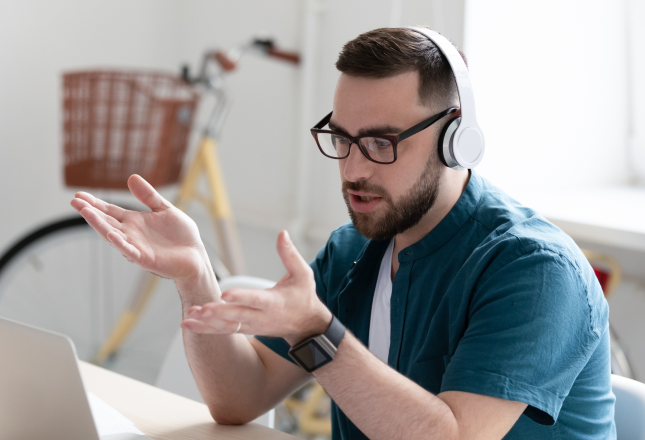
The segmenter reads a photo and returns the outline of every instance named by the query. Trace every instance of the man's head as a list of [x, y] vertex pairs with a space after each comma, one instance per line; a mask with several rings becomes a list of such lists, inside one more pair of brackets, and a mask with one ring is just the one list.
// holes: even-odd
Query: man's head
[[[347, 43], [342, 50], [336, 65], [341, 73], [334, 98], [334, 111], [329, 125], [331, 129], [355, 136], [366, 134], [382, 134], [396, 135], [431, 116], [451, 107], [459, 107], [459, 99], [452, 70], [444, 56], [428, 38], [416, 32], [405, 29], [384, 28], [368, 32]], [[441, 182], [448, 169], [442, 165], [438, 155], [437, 144], [440, 131], [448, 118], [444, 118], [436, 124], [399, 143], [397, 149], [397, 161], [387, 165], [371, 162], [353, 145], [347, 158], [339, 160], [344, 198], [352, 221], [359, 232], [372, 239], [390, 238], [417, 225], [434, 204], [440, 192]]]
[[[420, 33], [404, 28], [381, 28], [364, 33], [345, 44], [336, 63], [337, 69], [344, 74], [358, 77], [379, 79], [388, 78], [407, 72], [418, 72], [420, 80], [418, 84], [418, 99], [420, 104], [426, 106], [435, 113], [459, 103], [459, 97], [452, 69], [445, 57], [432, 41]], [[465, 63], [465, 56], [460, 52]]]

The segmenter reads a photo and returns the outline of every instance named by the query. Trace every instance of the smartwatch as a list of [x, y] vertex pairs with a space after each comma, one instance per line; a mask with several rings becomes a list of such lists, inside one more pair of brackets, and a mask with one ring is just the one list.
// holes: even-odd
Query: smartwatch
[[328, 330], [323, 334], [309, 338], [297, 344], [290, 349], [288, 353], [295, 363], [301, 367], [307, 372], [310, 373], [332, 361], [334, 358], [338, 347], [347, 330], [334, 315], [331, 324]]

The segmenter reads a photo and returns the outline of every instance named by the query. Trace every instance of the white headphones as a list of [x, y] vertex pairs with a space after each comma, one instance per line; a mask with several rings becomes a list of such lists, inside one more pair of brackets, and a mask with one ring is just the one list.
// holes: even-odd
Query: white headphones
[[476, 121], [474, 96], [467, 68], [463, 59], [457, 50], [448, 39], [436, 32], [426, 28], [408, 27], [407, 29], [420, 33], [432, 41], [448, 60], [455, 78], [460, 101], [461, 116], [452, 119], [445, 126], [439, 139], [439, 154], [442, 161], [446, 166], [456, 169], [472, 169], [480, 163], [483, 157], [485, 149], [485, 143], [483, 134]]

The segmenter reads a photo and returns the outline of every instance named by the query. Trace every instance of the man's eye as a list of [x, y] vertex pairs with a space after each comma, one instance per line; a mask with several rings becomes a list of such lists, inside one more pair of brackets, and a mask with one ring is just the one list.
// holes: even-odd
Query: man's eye
[[391, 146], [391, 142], [385, 139], [376, 138], [375, 141], [378, 146], [382, 148], [386, 148]]
[[350, 141], [346, 138], [341, 136], [334, 136], [334, 138], [333, 139], [335, 144], [345, 144], [349, 142]]

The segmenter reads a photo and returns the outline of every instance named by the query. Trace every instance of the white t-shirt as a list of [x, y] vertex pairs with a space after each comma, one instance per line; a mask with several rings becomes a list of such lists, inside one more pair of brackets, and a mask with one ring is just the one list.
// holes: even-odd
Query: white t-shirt
[[383, 257], [380, 267], [372, 305], [369, 336], [369, 350], [378, 358], [382, 361], [387, 364], [388, 360], [390, 341], [391, 324], [390, 319], [390, 303], [392, 290], [391, 267], [394, 243], [394, 237], [390, 243]]

